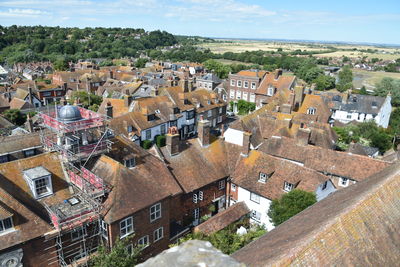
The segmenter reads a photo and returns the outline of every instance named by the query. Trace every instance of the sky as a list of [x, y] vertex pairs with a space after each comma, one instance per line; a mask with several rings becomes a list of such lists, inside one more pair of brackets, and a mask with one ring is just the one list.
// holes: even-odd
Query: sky
[[73, 27], [119, 27], [142, 28], [146, 30], [164, 30], [174, 34], [210, 37], [233, 38], [311, 40], [400, 44], [400, 0], [339, 0], [331, 1], [311, 0], [293, 1], [281, 0], [270, 1], [254, 0], [107, 0], [66, 0], [62, 1], [50, 0], [0, 0], [0, 25], [6, 26], [13, 25], [39, 25]]

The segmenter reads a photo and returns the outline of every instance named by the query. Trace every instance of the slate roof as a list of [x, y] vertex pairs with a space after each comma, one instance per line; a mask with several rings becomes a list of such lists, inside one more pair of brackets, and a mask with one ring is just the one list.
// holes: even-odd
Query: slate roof
[[221, 79], [213, 73], [208, 73], [203, 76], [197, 79], [199, 81], [210, 81], [214, 83], [221, 83]]
[[244, 201], [235, 204], [229, 207], [225, 210], [208, 219], [208, 220], [195, 227], [194, 232], [201, 232], [207, 235], [212, 234], [223, 229], [229, 225], [239, 220], [250, 213], [250, 211]]
[[[293, 184], [296, 188], [311, 192], [315, 191], [319, 185], [329, 179], [328, 177], [313, 170], [288, 161], [283, 159], [276, 158], [260, 151], [255, 150], [251, 150], [248, 157], [242, 157], [235, 170], [231, 175], [232, 183], [271, 200], [279, 198], [285, 193], [284, 189], [284, 181]], [[261, 172], [269, 176], [265, 183], [258, 181]]]
[[259, 239], [251, 243], [233, 254], [233, 258], [249, 266], [373, 266], [397, 266], [400, 259], [399, 249], [400, 243], [398, 236], [400, 229], [399, 219], [400, 215], [400, 175], [399, 164], [387, 168], [363, 181], [342, 190], [337, 191], [326, 198], [293, 217]]
[[345, 111], [350, 112], [356, 111], [360, 113], [371, 114], [378, 114], [379, 111], [384, 103], [386, 98], [377, 96], [365, 95], [351, 94], [345, 104], [339, 101], [335, 101], [331, 100], [332, 108], [336, 110], [341, 110]]

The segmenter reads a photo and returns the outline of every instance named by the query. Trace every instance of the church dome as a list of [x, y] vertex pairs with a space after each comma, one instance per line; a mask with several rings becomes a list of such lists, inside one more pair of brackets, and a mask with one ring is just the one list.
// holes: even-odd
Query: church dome
[[82, 118], [81, 114], [77, 106], [72, 106], [74, 105], [67, 104], [60, 109], [58, 113], [58, 119], [61, 121], [66, 122], [70, 122], [75, 121], [83, 119]]

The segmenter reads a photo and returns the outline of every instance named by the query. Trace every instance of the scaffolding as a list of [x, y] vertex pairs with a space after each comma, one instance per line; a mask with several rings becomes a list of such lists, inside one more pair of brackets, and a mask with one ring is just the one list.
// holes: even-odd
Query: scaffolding
[[[53, 110], [49, 110], [39, 113], [43, 128], [40, 135], [42, 144], [47, 151], [57, 151], [61, 156], [63, 169], [71, 188], [72, 196], [60, 203], [45, 206], [55, 230], [46, 236], [47, 241], [54, 241], [56, 254], [48, 260], [49, 265], [57, 262], [61, 266], [87, 266], [87, 260], [89, 256], [97, 247], [102, 240], [102, 232], [100, 212], [101, 212], [103, 198], [110, 188], [103, 180], [85, 167], [92, 157], [108, 152], [111, 148], [112, 142], [108, 139], [114, 135], [111, 130], [107, 127], [106, 118], [95, 112], [74, 105], [73, 109], [79, 111], [80, 116], [67, 122], [58, 116], [63, 106], [56, 106]], [[71, 235], [70, 240], [67, 235]]]

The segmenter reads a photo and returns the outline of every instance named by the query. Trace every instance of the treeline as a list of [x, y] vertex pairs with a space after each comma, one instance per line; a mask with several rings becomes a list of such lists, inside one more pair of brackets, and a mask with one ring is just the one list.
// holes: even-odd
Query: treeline
[[100, 58], [117, 59], [125, 57], [136, 57], [140, 51], [152, 49], [162, 46], [170, 46], [178, 43], [177, 38], [173, 35], [164, 31], [158, 31], [146, 32], [142, 29], [122, 28], [70, 28], [35, 26], [13, 26], [7, 27], [0, 26], [0, 63], [6, 63], [10, 65], [16, 62], [25, 62], [49, 60], [53, 62], [61, 58], [74, 61], [84, 58]]

